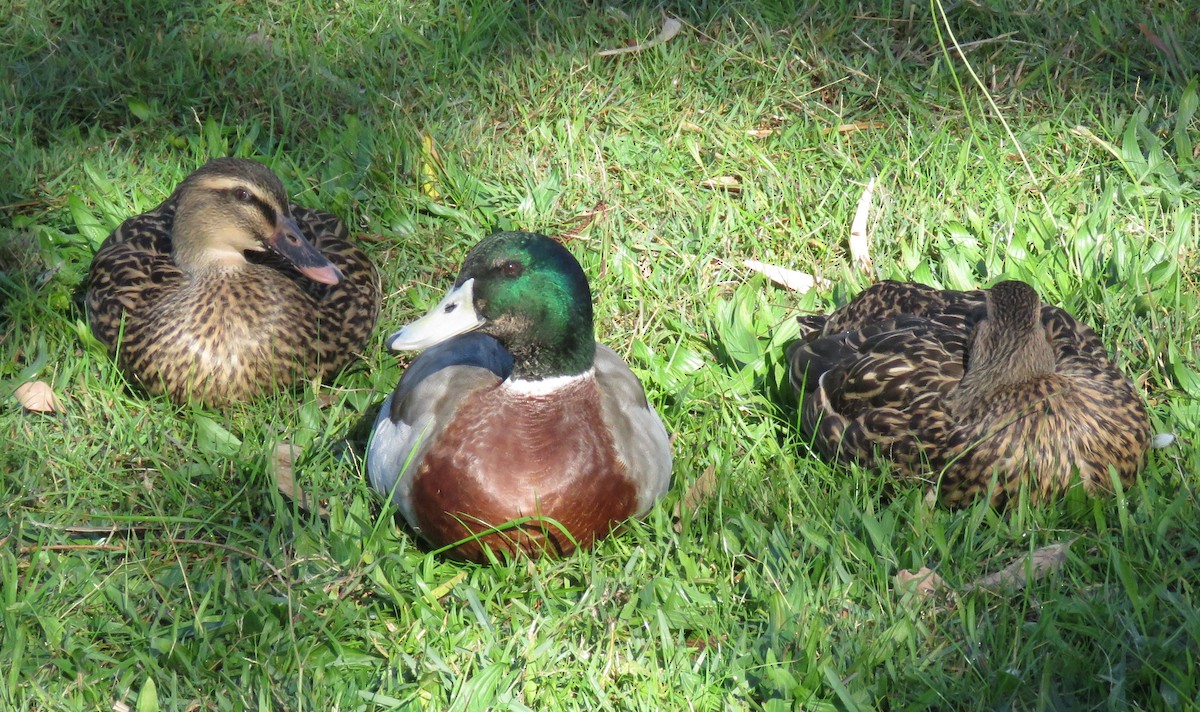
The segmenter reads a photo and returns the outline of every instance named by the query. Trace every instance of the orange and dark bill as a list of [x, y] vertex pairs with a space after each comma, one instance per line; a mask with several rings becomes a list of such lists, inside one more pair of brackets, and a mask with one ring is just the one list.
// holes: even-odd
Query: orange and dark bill
[[335, 285], [341, 281], [342, 273], [309, 241], [304, 236], [295, 220], [288, 215], [281, 215], [275, 231], [267, 240], [267, 244], [271, 247], [303, 274], [313, 280], [324, 284]]

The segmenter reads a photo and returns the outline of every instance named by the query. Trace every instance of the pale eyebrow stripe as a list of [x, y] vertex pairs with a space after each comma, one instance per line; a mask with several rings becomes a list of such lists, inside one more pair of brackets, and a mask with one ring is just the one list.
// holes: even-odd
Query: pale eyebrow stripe
[[268, 202], [262, 198], [260, 193], [252, 184], [240, 179], [228, 177], [207, 177], [200, 183], [204, 188], [215, 191], [231, 191], [237, 188], [245, 188], [250, 194], [253, 202], [268, 222], [275, 223], [278, 217], [278, 211]]

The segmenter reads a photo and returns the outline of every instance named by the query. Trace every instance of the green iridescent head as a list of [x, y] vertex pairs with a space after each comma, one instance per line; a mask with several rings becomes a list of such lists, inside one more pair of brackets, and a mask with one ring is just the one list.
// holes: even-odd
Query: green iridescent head
[[390, 337], [389, 347], [402, 350], [426, 348], [459, 334], [477, 330], [495, 337], [514, 356], [513, 377], [530, 380], [581, 373], [592, 366], [595, 350], [591, 296], [586, 276], [571, 253], [550, 238], [536, 233], [505, 232], [486, 237], [469, 252], [452, 289], [428, 314]]

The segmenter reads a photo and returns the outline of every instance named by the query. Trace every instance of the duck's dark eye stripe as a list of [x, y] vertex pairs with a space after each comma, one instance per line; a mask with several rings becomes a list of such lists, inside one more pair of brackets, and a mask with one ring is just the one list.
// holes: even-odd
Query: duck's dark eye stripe
[[273, 224], [277, 221], [277, 211], [267, 203], [253, 196], [252, 203], [262, 214], [268, 223]]
[[277, 212], [272, 206], [251, 193], [249, 204], [255, 207], [263, 216], [267, 223], [274, 224], [277, 218]]
[[263, 216], [266, 221], [273, 224], [276, 220], [277, 212], [272, 206], [258, 197], [258, 195], [242, 187], [229, 188], [229, 192], [235, 200], [255, 207]]

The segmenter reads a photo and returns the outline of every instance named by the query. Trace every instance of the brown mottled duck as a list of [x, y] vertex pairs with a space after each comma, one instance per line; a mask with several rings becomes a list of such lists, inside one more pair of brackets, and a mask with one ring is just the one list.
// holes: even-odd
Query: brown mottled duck
[[366, 342], [376, 322], [380, 298], [379, 277], [373, 264], [348, 238], [346, 227], [333, 215], [292, 205], [279, 178], [264, 165], [245, 159], [218, 157], [188, 176], [167, 200], [153, 210], [125, 220], [103, 243], [91, 263], [85, 304], [94, 336], [108, 347], [122, 369], [151, 394], [167, 393], [175, 401], [193, 400], [217, 407], [291, 385], [301, 378], [325, 377], [340, 370]]
[[924, 285], [886, 281], [873, 285], [831, 315], [801, 317], [802, 337], [787, 350], [792, 383], [801, 396], [801, 426], [823, 458], [868, 466], [888, 462], [902, 475], [930, 480], [943, 504], [963, 506], [982, 493], [1001, 505], [1025, 486], [1035, 501], [1063, 493], [1076, 475], [1089, 494], [1112, 489], [1111, 467], [1125, 487], [1136, 479], [1151, 437], [1147, 413], [1130, 380], [1114, 365], [1096, 334], [1062, 309], [1042, 303], [1033, 288], [1020, 281], [1003, 281], [984, 291], [938, 290]]

